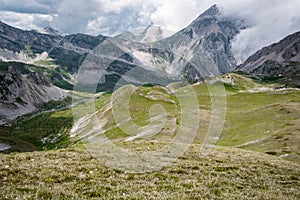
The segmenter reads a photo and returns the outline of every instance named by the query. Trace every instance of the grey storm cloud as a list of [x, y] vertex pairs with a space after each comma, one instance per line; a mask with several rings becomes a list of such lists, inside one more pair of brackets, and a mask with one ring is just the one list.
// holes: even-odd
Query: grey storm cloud
[[46, 14], [52, 14], [56, 12], [56, 8], [60, 1], [61, 0], [28, 0], [24, 1], [16, 0], [0, 0], [0, 10], [6, 11], [10, 11], [20, 13], [27, 13]]
[[[0, 0], [0, 19], [12, 25], [15, 25], [21, 28], [38, 28], [39, 26], [48, 24], [56, 28], [65, 33], [74, 33], [81, 32], [95, 35], [100, 34], [113, 35], [129, 29], [149, 25], [151, 22], [151, 13], [154, 12], [159, 1], [147, 3], [147, 0], [74, 0], [27, 0], [26, 3], [18, 0]], [[22, 13], [26, 17], [22, 18]], [[48, 19], [45, 15], [49, 15]], [[30, 19], [27, 18], [31, 15]], [[39, 20], [36, 18], [42, 18]], [[49, 24], [49, 18], [51, 19]], [[40, 23], [34, 23], [38, 21]]]
[[[66, 33], [77, 32], [82, 32], [96, 35], [97, 34], [104, 34], [111, 35], [139, 26], [144, 26], [148, 25], [151, 21], [150, 17], [148, 17], [148, 21], [142, 20], [141, 19], [143, 16], [143, 11], [149, 13], [153, 13], [153, 7], [149, 6], [145, 7], [142, 1], [118, 1], [96, 0], [89, 1], [83, 0], [79, 0], [75, 1], [71, 0], [64, 0], [59, 6], [57, 10], [57, 17], [53, 20], [54, 25], [62, 31]], [[109, 2], [116, 2], [114, 3], [107, 3]]]
[[237, 58], [242, 61], [257, 50], [264, 46], [278, 41], [287, 35], [300, 30], [300, 0], [294, 0], [206, 0], [142, 0], [28, 0], [24, 1], [14, 0], [0, 0], [0, 20], [21, 28], [29, 29], [36, 28], [43, 28], [43, 26], [51, 26], [65, 33], [76, 33], [78, 32], [96, 35], [102, 34], [107, 35], [114, 35], [129, 29], [147, 26], [152, 22], [167, 29], [177, 31], [185, 27], [202, 12], [213, 4], [217, 4], [220, 8], [225, 16], [234, 16], [245, 20], [248, 25], [247, 29], [242, 31], [235, 39], [232, 45]]
[[65, 33], [70, 33], [83, 32], [87, 33], [86, 27], [89, 21], [95, 19], [99, 16], [103, 15], [103, 13], [101, 13], [102, 7], [102, 5], [93, 0], [89, 1], [83, 0], [63, 0], [59, 5], [57, 9], [57, 16], [53, 21], [53, 25], [60, 30]]

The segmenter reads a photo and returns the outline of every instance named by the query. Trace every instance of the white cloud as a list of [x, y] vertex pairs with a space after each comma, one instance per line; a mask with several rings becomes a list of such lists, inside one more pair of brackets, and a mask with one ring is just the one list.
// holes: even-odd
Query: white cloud
[[196, 18], [198, 14], [200, 14], [196, 1], [192, 0], [187, 0], [183, 2], [184, 1], [178, 0], [174, 0], [172, 1], [162, 1], [155, 12], [151, 14], [151, 19], [155, 24], [159, 24], [163, 26], [168, 29], [177, 31], [178, 30], [188, 25], [191, 21], [192, 20]]
[[4, 11], [0, 12], [0, 19], [4, 22], [14, 26], [15, 27], [22, 29], [30, 30], [33, 29], [39, 29], [42, 27], [46, 27], [50, 26], [51, 22], [55, 16], [54, 15], [36, 14], [22, 13], [18, 13], [7, 11]]
[[16, 0], [0, 0], [0, 10], [11, 11], [21, 13], [27, 13], [46, 14], [54, 14], [56, 8], [58, 3], [61, 1], [59, 0], [28, 0], [24, 1]]

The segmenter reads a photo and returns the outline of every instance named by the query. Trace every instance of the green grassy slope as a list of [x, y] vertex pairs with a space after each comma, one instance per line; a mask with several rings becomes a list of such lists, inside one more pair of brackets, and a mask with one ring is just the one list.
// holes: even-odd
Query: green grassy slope
[[24, 119], [17, 124], [11, 127], [0, 127], [0, 141], [10, 144], [13, 147], [10, 149], [5, 151], [6, 153], [13, 152], [19, 152], [41, 150], [66, 147], [69, 144], [68, 139], [69, 132], [72, 127], [73, 123], [72, 113], [71, 110], [63, 110], [65, 111], [51, 112], [47, 112], [42, 114], [38, 114], [28, 119]]
[[[221, 146], [228, 146], [237, 147], [260, 152], [265, 152], [289, 160], [300, 162], [300, 121], [300, 91], [295, 89], [272, 90], [278, 85], [266, 85], [251, 81], [252, 80], [236, 74], [231, 74], [220, 77], [222, 78], [231, 77], [225, 84], [227, 105], [225, 124], [221, 137], [217, 144]], [[66, 147], [69, 143], [68, 136], [73, 124], [73, 113], [71, 108], [69, 108], [58, 112], [54, 111], [40, 114], [33, 117], [26, 118], [16, 123], [18, 125], [11, 127], [0, 127], [0, 140], [11, 144], [13, 148], [6, 151], [28, 151]], [[160, 105], [166, 110], [166, 125], [155, 135], [146, 140], [170, 141], [174, 136], [180, 124], [180, 105], [175, 95], [171, 92], [162, 87], [140, 87], [133, 95], [130, 101], [129, 111], [133, 121], [140, 126], [144, 126], [150, 123], [149, 109], [154, 105]], [[107, 94], [98, 97], [95, 102], [96, 106], [96, 110], [100, 110], [97, 114], [99, 119], [106, 122], [103, 126], [106, 136], [111, 139], [121, 140], [130, 137], [120, 129], [120, 125], [115, 122], [111, 109], [106, 109], [111, 95]], [[201, 143], [207, 132], [211, 116], [211, 98], [207, 86], [203, 83], [192, 86], [198, 98], [200, 113], [200, 121], [198, 133], [195, 139], [194, 143]], [[76, 105], [76, 110], [82, 110], [83, 116], [85, 115], [86, 107], [91, 105], [89, 101]], [[123, 127], [130, 126], [124, 123]]]
[[296, 89], [272, 89], [277, 87], [277, 85], [257, 85], [247, 91], [239, 90], [227, 94], [227, 113], [225, 126], [218, 144], [222, 146], [233, 146], [260, 152], [265, 152], [274, 155], [282, 157], [285, 159], [295, 161], [300, 163], [300, 97], [300, 91]]
[[[164, 168], [158, 172], [139, 174], [129, 174], [103, 167], [81, 147], [62, 150], [6, 155], [0, 155], [0, 177], [1, 185], [0, 190], [2, 198], [11, 199], [127, 199], [225, 199], [300, 199], [300, 169], [298, 164], [275, 158], [271, 156], [232, 148], [218, 148], [207, 157], [199, 158], [199, 145], [193, 145], [185, 155], [179, 158], [173, 166]], [[134, 146], [148, 145], [140, 142], [133, 142]]]
[[[22, 117], [13, 122], [11, 126], [0, 126], [0, 141], [9, 144], [12, 148], [4, 151], [4, 153], [19, 152], [37, 151], [51, 149], [65, 148], [73, 143], [70, 139], [70, 132], [74, 123], [72, 108], [71, 105], [73, 99], [69, 97], [64, 100], [59, 102], [50, 102], [40, 106], [40, 111], [29, 115], [27, 115]], [[80, 102], [75, 106], [79, 109], [83, 108], [84, 110], [85, 105], [90, 104], [91, 95], [75, 92], [72, 94], [74, 103], [75, 102]], [[102, 108], [110, 94], [104, 94], [96, 98], [96, 108]]]

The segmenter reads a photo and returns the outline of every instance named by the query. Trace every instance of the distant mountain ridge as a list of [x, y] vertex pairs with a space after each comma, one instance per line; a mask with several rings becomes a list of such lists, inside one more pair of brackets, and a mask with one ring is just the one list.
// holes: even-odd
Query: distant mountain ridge
[[55, 28], [50, 27], [46, 27], [44, 28], [42, 34], [44, 32], [46, 34], [54, 35], [59, 36], [63, 36], [64, 34], [63, 33], [59, 31], [54, 29]]
[[169, 30], [163, 29], [160, 26], [154, 25], [152, 22], [149, 26], [144, 29], [139, 29], [130, 31], [126, 31], [114, 37], [117, 38], [127, 40], [134, 42], [138, 42], [145, 43], [155, 42], [168, 37], [175, 33], [175, 32]]
[[300, 31], [290, 35], [278, 42], [263, 48], [252, 55], [241, 65], [236, 70], [241, 71], [261, 79], [272, 80], [276, 80], [284, 83], [289, 86], [295, 86], [300, 87]]
[[47, 52], [51, 58], [55, 60], [55, 63], [61, 66], [66, 68], [70, 71], [75, 71], [76, 67], [77, 69], [88, 53], [101, 42], [106, 38], [104, 36], [100, 36], [96, 37], [83, 34], [77, 34], [65, 36], [46, 34], [39, 33], [35, 31], [25, 31], [21, 30], [0, 22], [0, 57], [3, 60], [11, 60], [22, 61], [19, 56], [21, 52], [33, 57], [44, 52]]

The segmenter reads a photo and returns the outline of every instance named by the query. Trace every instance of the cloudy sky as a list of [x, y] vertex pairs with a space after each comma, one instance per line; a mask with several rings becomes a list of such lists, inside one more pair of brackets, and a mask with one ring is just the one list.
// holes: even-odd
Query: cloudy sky
[[293, 32], [300, 30], [300, 0], [191, 0], [27, 0], [23, 1], [19, 0], [0, 0], [0, 20], [14, 26], [24, 29], [37, 29], [49, 26], [68, 34], [80, 32], [95, 35], [103, 34], [106, 35], [114, 35], [123, 31], [139, 27], [144, 27], [148, 25], [152, 22], [166, 29], [177, 31], [185, 27], [201, 13], [213, 4], [217, 4], [225, 15], [243, 18], [249, 24], [250, 28], [240, 33], [233, 44], [235, 50], [243, 60], [249, 54], [257, 50], [263, 46], [276, 42], [285, 36]]

